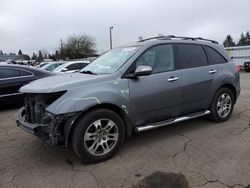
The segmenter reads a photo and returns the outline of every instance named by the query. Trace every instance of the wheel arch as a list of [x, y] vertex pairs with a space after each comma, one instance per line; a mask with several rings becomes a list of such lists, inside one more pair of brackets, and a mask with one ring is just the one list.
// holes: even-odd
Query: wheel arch
[[100, 109], [108, 109], [118, 114], [121, 118], [124, 124], [125, 128], [125, 133], [126, 137], [130, 137], [132, 135], [134, 126], [131, 119], [124, 110], [120, 107], [116, 105], [109, 103], [101, 103], [103, 104], [98, 104], [91, 107], [79, 113], [76, 118], [70, 119], [64, 124], [64, 129], [65, 145], [67, 146], [70, 141], [71, 141], [75, 126], [79, 120], [83, 117], [88, 113], [95, 110]]
[[221, 86], [217, 88], [213, 95], [212, 101], [214, 97], [218, 90], [222, 88], [227, 88], [231, 90], [233, 94], [234, 100], [234, 105], [236, 102], [237, 97], [236, 90], [236, 89], [234, 85], [229, 83], [225, 83], [221, 85]]

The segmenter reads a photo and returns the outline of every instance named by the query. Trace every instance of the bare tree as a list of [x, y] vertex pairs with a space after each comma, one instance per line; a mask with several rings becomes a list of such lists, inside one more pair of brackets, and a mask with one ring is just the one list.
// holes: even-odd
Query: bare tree
[[61, 41], [60, 50], [61, 58], [64, 59], [73, 59], [89, 57], [95, 55], [96, 51], [95, 46], [95, 40], [91, 37], [87, 35], [73, 35], [69, 37], [65, 42]]

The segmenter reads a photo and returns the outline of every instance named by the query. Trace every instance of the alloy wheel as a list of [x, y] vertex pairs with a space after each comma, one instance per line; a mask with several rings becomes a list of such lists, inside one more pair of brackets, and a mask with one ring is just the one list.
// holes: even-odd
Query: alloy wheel
[[84, 137], [84, 143], [85, 147], [90, 154], [97, 156], [101, 156], [106, 154], [112, 150], [115, 146], [118, 140], [119, 133], [118, 132], [118, 128], [116, 124], [111, 120], [107, 119], [99, 119], [91, 124], [87, 129], [85, 132]]

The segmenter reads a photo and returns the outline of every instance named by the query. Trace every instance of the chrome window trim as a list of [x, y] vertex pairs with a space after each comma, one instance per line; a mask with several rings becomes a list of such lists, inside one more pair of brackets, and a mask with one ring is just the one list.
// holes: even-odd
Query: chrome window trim
[[23, 94], [21, 93], [11, 93], [13, 94], [8, 94], [0, 95], [0, 98], [5, 97], [19, 95]]
[[33, 75], [22, 76], [14, 77], [4, 78], [0, 78], [0, 81], [5, 80], [18, 79], [25, 78], [34, 77], [34, 73], [30, 71], [24, 69], [18, 68], [7, 67], [3, 67], [3, 68], [8, 69], [21, 70], [19, 71], [28, 72], [32, 74]]

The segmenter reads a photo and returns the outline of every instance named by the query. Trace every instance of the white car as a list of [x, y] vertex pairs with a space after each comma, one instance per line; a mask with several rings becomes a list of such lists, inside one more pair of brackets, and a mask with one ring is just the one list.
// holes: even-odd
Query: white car
[[87, 61], [73, 61], [71, 62], [67, 62], [53, 70], [53, 72], [57, 72], [60, 73], [58, 72], [67, 73], [72, 73], [77, 72], [86, 66], [91, 62]]
[[42, 62], [35, 67], [37, 68], [41, 68], [49, 63], [50, 62]]
[[58, 67], [64, 64], [66, 62], [62, 61], [57, 61], [59, 62], [52, 62], [45, 65], [40, 68], [46, 70], [48, 71], [52, 71]]

